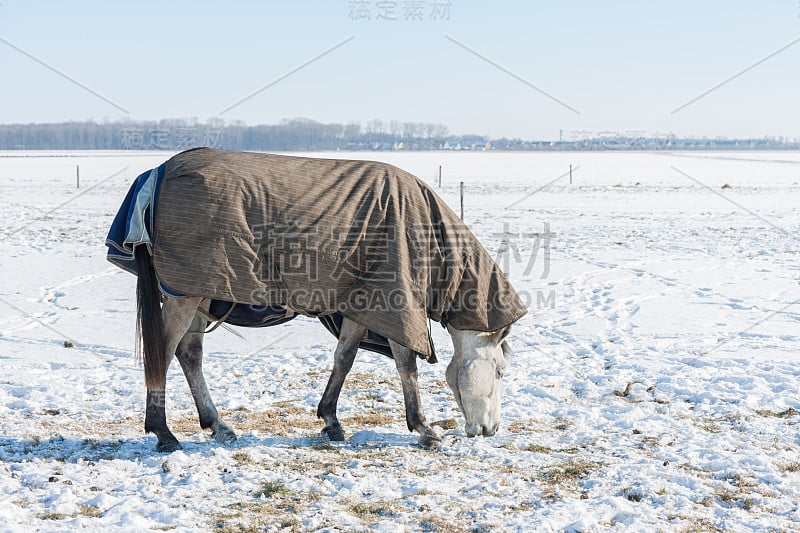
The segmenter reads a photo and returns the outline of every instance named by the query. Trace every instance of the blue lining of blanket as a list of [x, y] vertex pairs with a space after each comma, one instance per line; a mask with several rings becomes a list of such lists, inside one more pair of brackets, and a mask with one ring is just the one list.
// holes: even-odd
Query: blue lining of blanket
[[[140, 174], [132, 184], [113, 222], [106, 240], [108, 248], [107, 259], [117, 266], [138, 276], [138, 269], [135, 259], [134, 251], [137, 245], [145, 245], [152, 255], [152, 246], [155, 239], [155, 218], [157, 209], [158, 197], [165, 170], [165, 163], [155, 168]], [[181, 293], [174, 291], [159, 281], [159, 285], [162, 291], [171, 296], [184, 296]]]
[[152, 243], [155, 238], [154, 232], [158, 193], [164, 174], [164, 164], [139, 175], [131, 186], [111, 226], [105, 243], [108, 247], [107, 259], [117, 266], [138, 276], [138, 270], [135, 259], [134, 251], [136, 246], [145, 244], [152, 254]]

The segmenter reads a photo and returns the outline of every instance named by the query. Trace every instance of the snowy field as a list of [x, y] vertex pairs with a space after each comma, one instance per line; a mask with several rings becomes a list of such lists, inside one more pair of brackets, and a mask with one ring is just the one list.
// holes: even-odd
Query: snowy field
[[[165, 455], [154, 452], [155, 437], [143, 434], [144, 390], [142, 370], [133, 362], [135, 278], [106, 263], [104, 239], [114, 213], [135, 176], [170, 157], [167, 153], [62, 153], [4, 152], [0, 160], [0, 531], [276, 531], [280, 530], [469, 531], [800, 531], [800, 302], [800, 153], [391, 153], [330, 155], [386, 160], [436, 184], [439, 164], [443, 166], [442, 196], [459, 212], [459, 181], [465, 184], [465, 219], [529, 303], [530, 312], [512, 331], [513, 355], [504, 385], [503, 423], [496, 437], [469, 439], [443, 375], [453, 349], [444, 330], [433, 327], [441, 364], [421, 366], [421, 390], [428, 420], [440, 421], [445, 444], [436, 452], [422, 451], [404, 425], [400, 383], [391, 361], [362, 351], [339, 403], [348, 441], [332, 444], [320, 438], [315, 410], [332, 364], [333, 337], [309, 318], [262, 330], [239, 329], [243, 340], [221, 329], [207, 337], [205, 369], [216, 404], [240, 437], [235, 446], [220, 446], [199, 428], [191, 397], [177, 363], [170, 369], [168, 385], [168, 419], [185, 450]], [[76, 165], [80, 165], [81, 189], [76, 189]]]

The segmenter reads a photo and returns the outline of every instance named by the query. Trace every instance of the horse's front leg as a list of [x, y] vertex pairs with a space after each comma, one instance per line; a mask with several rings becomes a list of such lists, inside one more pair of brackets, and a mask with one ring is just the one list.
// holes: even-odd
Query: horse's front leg
[[390, 340], [390, 345], [397, 369], [400, 375], [404, 396], [407, 424], [410, 431], [415, 431], [420, 434], [419, 445], [427, 449], [434, 449], [441, 443], [442, 439], [427, 422], [422, 409], [418, 385], [417, 356], [413, 351]]
[[351, 369], [360, 343], [367, 331], [364, 327], [344, 317], [337, 347], [335, 352], [333, 369], [324, 393], [318, 407], [317, 416], [324, 419], [326, 425], [321, 432], [334, 441], [343, 441], [345, 438], [343, 429], [337, 417], [337, 407], [338, 399], [346, 377]]
[[[235, 442], [237, 438], [235, 433], [225, 422], [220, 419], [218, 412], [210, 396], [202, 370], [203, 346], [203, 338], [206, 325], [206, 319], [196, 315], [189, 329], [180, 342], [175, 353], [182, 368], [197, 408], [200, 425], [203, 429], [211, 429], [213, 438], [221, 443], [228, 444]], [[210, 300], [204, 300], [200, 307], [207, 312], [210, 304]]]
[[[181, 445], [169, 429], [166, 420], [165, 403], [166, 367], [163, 376], [158, 376], [156, 385], [147, 387], [147, 401], [145, 419], [145, 432], [154, 433], [158, 440], [156, 448], [158, 452], [169, 452], [181, 449]], [[187, 331], [195, 315], [196, 310], [202, 299], [198, 298], [178, 298], [168, 297], [164, 303], [161, 312], [164, 329], [165, 356], [170, 360], [175, 352], [180, 341]]]

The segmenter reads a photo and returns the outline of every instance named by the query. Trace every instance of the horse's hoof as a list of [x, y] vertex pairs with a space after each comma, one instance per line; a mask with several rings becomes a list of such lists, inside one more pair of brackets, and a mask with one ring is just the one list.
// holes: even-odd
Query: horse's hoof
[[337, 442], [345, 440], [345, 434], [341, 426], [335, 426], [333, 427], [326, 427], [321, 431], [322, 435], [327, 436], [330, 441], [337, 441]]
[[442, 442], [442, 438], [431, 429], [427, 429], [425, 433], [420, 437], [419, 441], [419, 445], [423, 448], [427, 450], [433, 450], [437, 449]]
[[222, 422], [218, 422], [216, 425], [216, 428], [212, 428], [212, 437], [218, 442], [225, 445], [229, 445], [235, 443], [237, 440], [237, 436], [235, 432], [226, 424]]
[[234, 431], [227, 429], [222, 429], [212, 433], [212, 437], [219, 443], [226, 445], [230, 445], [236, 442], [238, 438]]
[[158, 441], [156, 448], [156, 451], [160, 453], [169, 453], [183, 449], [181, 444], [175, 439], [172, 440]]

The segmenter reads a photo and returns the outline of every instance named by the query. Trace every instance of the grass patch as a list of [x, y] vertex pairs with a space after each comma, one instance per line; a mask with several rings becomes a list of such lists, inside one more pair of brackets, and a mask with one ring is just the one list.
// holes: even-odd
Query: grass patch
[[445, 430], [450, 430], [458, 428], [458, 422], [453, 418], [448, 418], [450, 419], [445, 419], [432, 422], [430, 425], [433, 427], [440, 427]]
[[215, 533], [253, 532], [274, 531], [278, 525], [280, 531], [296, 532], [305, 531], [296, 516], [306, 508], [308, 504], [318, 500], [320, 495], [309, 492], [298, 492], [292, 493], [280, 482], [267, 482], [254, 494], [258, 499], [254, 501], [245, 501], [237, 502], [227, 505], [225, 510], [210, 515], [208, 524]]
[[682, 533], [724, 533], [726, 530], [717, 526], [707, 518], [693, 518], [682, 520], [682, 527], [679, 531]]
[[783, 472], [791, 473], [795, 473], [800, 472], [800, 462], [792, 462], [790, 463], [782, 463], [777, 465], [777, 468]]
[[470, 531], [468, 528], [455, 524], [451, 520], [432, 516], [426, 516], [419, 521], [419, 526], [421, 531], [435, 533], [441, 532], [454, 533], [465, 533]]
[[302, 408], [298, 408], [295, 404], [303, 401], [302, 397], [297, 399], [277, 401], [272, 403], [272, 406], [276, 408], [289, 409], [298, 409], [302, 410]]
[[755, 507], [755, 501], [751, 498], [747, 497], [741, 493], [722, 488], [716, 491], [715, 495], [721, 504], [727, 507], [737, 507], [749, 511]]
[[755, 412], [759, 415], [763, 417], [771, 417], [783, 419], [794, 417], [798, 414], [798, 410], [794, 409], [793, 407], [789, 407], [789, 408], [783, 411], [778, 412], [774, 412], [769, 410], [756, 410]]
[[98, 507], [86, 505], [79, 505], [80, 513], [83, 516], [89, 517], [91, 518], [99, 516], [102, 512]]
[[528, 419], [516, 420], [510, 423], [507, 428], [508, 433], [519, 434], [529, 432], [539, 432], [542, 426], [546, 425], [546, 422], [545, 422], [531, 418]]
[[271, 482], [266, 482], [253, 494], [257, 497], [270, 498], [276, 496], [285, 495], [290, 493], [289, 489], [281, 481], [269, 481]]
[[368, 426], [370, 427], [388, 425], [402, 421], [397, 410], [379, 409], [370, 409], [365, 412], [340, 419], [344, 428], [352, 425], [359, 426]]
[[[232, 427], [236, 431], [252, 430], [256, 429], [277, 436], [285, 436], [296, 434], [298, 430], [316, 430], [322, 429], [315, 415], [308, 409], [294, 405], [288, 402], [276, 402], [281, 405], [264, 411], [251, 411], [245, 408], [230, 410], [220, 410], [220, 417], [230, 422]], [[180, 435], [190, 435], [201, 431], [197, 418], [193, 416], [170, 422], [171, 428], [180, 440]]]
[[554, 420], [553, 427], [558, 430], [563, 431], [568, 429], [574, 425], [574, 423], [568, 419], [564, 417], [559, 417]]
[[575, 485], [579, 481], [603, 466], [602, 464], [581, 460], [571, 460], [561, 464], [552, 466], [546, 468], [539, 474], [538, 479], [550, 485]]
[[705, 420], [698, 422], [697, 426], [708, 432], [713, 434], [720, 433], [722, 429], [715, 421], [711, 420]]
[[550, 455], [554, 453], [553, 449], [546, 446], [535, 444], [530, 444], [526, 446], [521, 450], [528, 452]]
[[72, 516], [64, 513], [50, 512], [40, 515], [40, 520], [49, 520], [56, 521], [63, 520]]
[[622, 496], [629, 501], [634, 502], [641, 502], [644, 498], [644, 493], [640, 488], [636, 487], [627, 487], [622, 490]]
[[232, 453], [232, 457], [236, 462], [238, 466], [253, 464], [252, 458], [248, 452], [241, 450], [237, 450]]
[[396, 515], [396, 509], [393, 503], [386, 501], [373, 502], [375, 503], [365, 502], [356, 503], [350, 506], [351, 512], [362, 520], [370, 520], [379, 517], [384, 517]]

